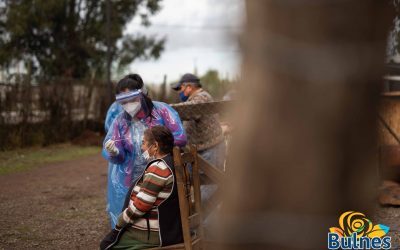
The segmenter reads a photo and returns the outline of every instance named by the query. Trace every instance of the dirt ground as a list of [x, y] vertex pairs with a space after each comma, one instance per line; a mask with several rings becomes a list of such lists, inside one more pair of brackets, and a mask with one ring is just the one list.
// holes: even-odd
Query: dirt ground
[[[106, 194], [107, 163], [98, 155], [71, 161], [47, 165], [24, 172], [0, 176], [0, 249], [98, 249], [99, 242], [107, 232], [109, 227], [108, 215], [105, 211]], [[400, 207], [378, 207], [373, 222], [388, 225], [391, 229], [389, 234], [392, 238], [392, 249], [400, 249]]]
[[25, 172], [0, 176], [0, 226], [0, 249], [98, 249], [99, 243], [107, 232], [109, 225], [107, 214], [105, 210], [106, 200], [107, 162], [97, 155], [66, 162], [48, 165]]

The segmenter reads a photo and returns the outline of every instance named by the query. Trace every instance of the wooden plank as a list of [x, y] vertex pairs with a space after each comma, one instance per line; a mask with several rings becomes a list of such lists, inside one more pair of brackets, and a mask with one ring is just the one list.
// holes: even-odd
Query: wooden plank
[[190, 216], [189, 215], [190, 228], [196, 228], [201, 225], [201, 222], [199, 213], [195, 213]]
[[388, 92], [382, 92], [381, 95], [383, 97], [400, 97], [400, 91], [392, 91]]
[[216, 101], [212, 102], [202, 103], [191, 104], [183, 103], [175, 104], [171, 104], [172, 107], [177, 111], [179, 115], [181, 120], [185, 120], [197, 119], [199, 115], [200, 116], [205, 115], [210, 115], [225, 112], [232, 106], [232, 101]]
[[208, 162], [200, 155], [198, 155], [198, 163], [199, 167], [204, 173], [207, 176], [214, 182], [217, 184], [222, 184], [224, 178], [224, 174], [223, 171], [220, 170]]
[[183, 169], [184, 165], [182, 161], [180, 150], [178, 147], [174, 147], [173, 151], [174, 157], [175, 172], [177, 181], [178, 196], [181, 215], [182, 230], [183, 234], [185, 249], [191, 249], [190, 242], [191, 238], [190, 233], [190, 229], [188, 217], [189, 217], [189, 211], [188, 202], [186, 198], [186, 193]]
[[384, 119], [383, 117], [378, 114], [378, 117], [379, 119], [383, 125], [394, 138], [397, 142], [399, 144], [400, 144], [400, 140], [398, 136], [394, 130], [390, 127]]
[[189, 163], [190, 161], [190, 163], [194, 162], [194, 158], [192, 154], [187, 152], [186, 152], [182, 154], [181, 155], [182, 161], [185, 163]]
[[[393, 134], [400, 135], [400, 100], [385, 98], [381, 102], [380, 113], [381, 121], [384, 120], [386, 126], [383, 122], [378, 122], [379, 145], [398, 145], [398, 141]], [[391, 130], [387, 130], [389, 126]]]
[[196, 239], [192, 241], [192, 246], [193, 248], [191, 249], [195, 250], [198, 250], [203, 249], [202, 246], [202, 242], [201, 238], [196, 238]]

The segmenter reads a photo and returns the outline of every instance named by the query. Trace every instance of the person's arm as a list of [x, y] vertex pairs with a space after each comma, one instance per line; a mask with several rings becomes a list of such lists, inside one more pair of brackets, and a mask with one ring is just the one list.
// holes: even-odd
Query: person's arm
[[183, 106], [195, 104], [208, 102], [209, 100], [202, 95], [194, 95], [190, 101], [183, 102], [175, 104], [173, 105], [176, 106]]
[[164, 188], [167, 185], [173, 182], [173, 176], [171, 171], [169, 168], [162, 165], [161, 166], [156, 163], [148, 167], [144, 176], [143, 182], [141, 187], [137, 186], [134, 187], [133, 190], [138, 192], [135, 198], [130, 200], [128, 207], [119, 215], [116, 227], [119, 229], [125, 227], [129, 223], [133, 223], [135, 219], [142, 217], [147, 212], [152, 209], [160, 193]]
[[[117, 118], [115, 118], [103, 142], [103, 147], [102, 154], [105, 159], [111, 162], [116, 164], [120, 164], [124, 162], [125, 156], [125, 151], [123, 146], [124, 142], [124, 140], [123, 135], [120, 134], [119, 125], [120, 121], [117, 116]], [[113, 153], [108, 152], [110, 151], [106, 149], [106, 145], [110, 140], [115, 142], [114, 143], [115, 147], [116, 148], [118, 152], [113, 154]]]
[[160, 111], [165, 125], [171, 132], [173, 134], [174, 140], [174, 144], [177, 146], [182, 147], [186, 145], [187, 141], [187, 139], [185, 131], [181, 120], [178, 113], [170, 106], [167, 104], [163, 104]]

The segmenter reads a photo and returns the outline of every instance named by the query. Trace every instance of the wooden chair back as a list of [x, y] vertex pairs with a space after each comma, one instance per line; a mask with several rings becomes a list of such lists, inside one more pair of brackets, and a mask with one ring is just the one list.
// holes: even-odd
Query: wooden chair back
[[188, 152], [181, 153], [179, 148], [175, 147], [173, 152], [177, 185], [180, 208], [180, 213], [181, 215], [184, 244], [186, 250], [198, 249], [202, 249], [203, 231], [202, 224], [201, 203], [200, 182], [198, 160], [196, 148], [191, 145]]
[[197, 151], [195, 147], [191, 145], [188, 152], [184, 152], [182, 153], [179, 147], [174, 147], [173, 152], [176, 179], [182, 227], [184, 242], [180, 244], [155, 248], [151, 248], [151, 250], [160, 249], [175, 249], [196, 250], [203, 249], [203, 235], [201, 205], [200, 183], [199, 170]]

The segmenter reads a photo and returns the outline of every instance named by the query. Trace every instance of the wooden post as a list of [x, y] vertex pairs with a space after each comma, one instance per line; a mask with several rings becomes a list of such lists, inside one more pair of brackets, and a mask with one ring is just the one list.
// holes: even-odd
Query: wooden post
[[360, 211], [371, 217], [371, 209], [375, 196], [377, 154], [376, 147], [377, 113], [388, 26], [393, 16], [388, 13], [389, 4], [385, 1], [361, 0], [338, 1], [272, 0], [259, 1], [247, 0], [246, 5], [247, 22], [243, 40], [243, 66], [239, 105], [234, 112], [235, 132], [232, 143], [233, 147], [226, 174], [223, 230], [226, 249], [326, 249], [329, 227], [337, 226], [340, 214], [349, 210]]

